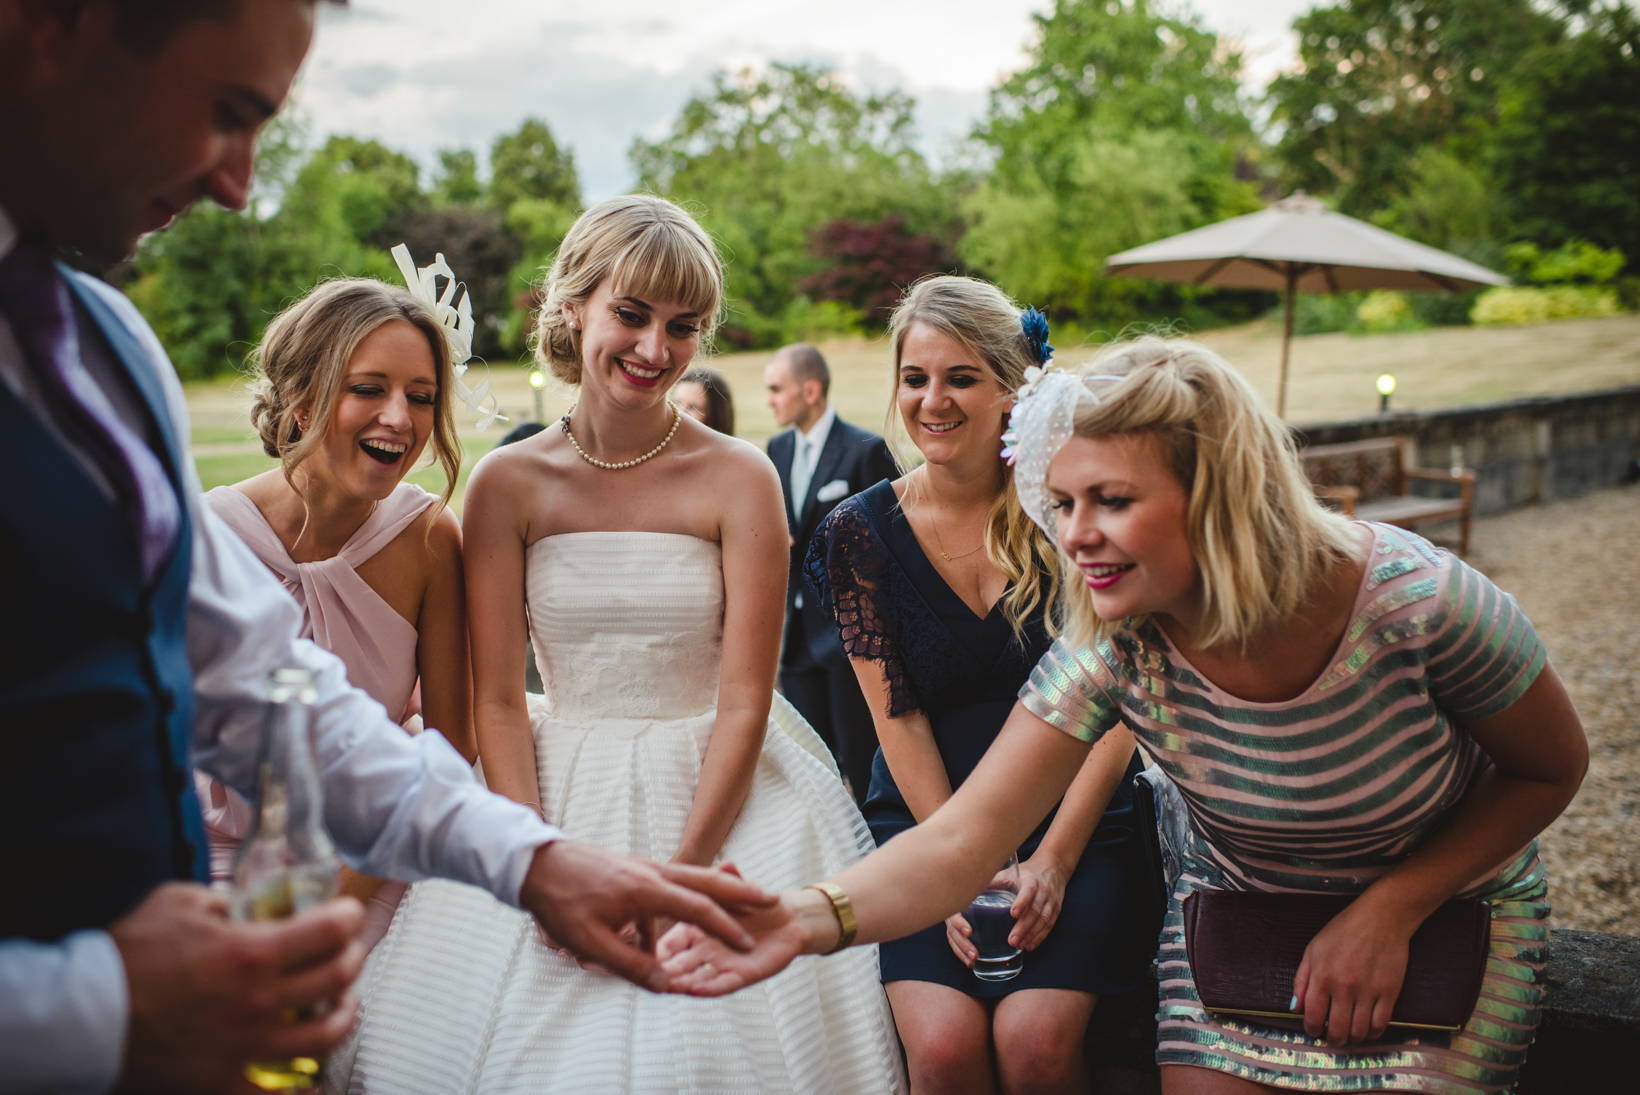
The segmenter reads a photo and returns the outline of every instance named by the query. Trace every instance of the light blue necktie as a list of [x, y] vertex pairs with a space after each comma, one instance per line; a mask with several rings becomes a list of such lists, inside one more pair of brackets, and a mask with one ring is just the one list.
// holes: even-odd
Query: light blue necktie
[[810, 438], [800, 435], [792, 472], [793, 512], [800, 520], [813, 473], [813, 462], [812, 458], [813, 442]]

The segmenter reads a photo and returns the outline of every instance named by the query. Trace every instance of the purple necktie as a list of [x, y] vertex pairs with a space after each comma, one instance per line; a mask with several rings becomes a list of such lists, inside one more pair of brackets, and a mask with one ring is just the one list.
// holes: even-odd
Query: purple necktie
[[144, 440], [117, 416], [81, 360], [69, 292], [47, 251], [38, 245], [20, 242], [0, 263], [0, 314], [6, 318], [39, 386], [40, 394], [53, 421], [108, 477], [136, 524], [144, 581], [151, 580], [176, 540], [180, 526], [179, 499], [161, 462]]

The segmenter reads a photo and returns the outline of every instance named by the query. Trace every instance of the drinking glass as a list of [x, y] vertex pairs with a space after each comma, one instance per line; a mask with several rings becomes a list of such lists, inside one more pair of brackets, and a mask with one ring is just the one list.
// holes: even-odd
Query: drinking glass
[[1016, 923], [1011, 908], [1018, 896], [1019, 880], [1017, 856], [1010, 855], [1007, 862], [990, 883], [966, 908], [963, 915], [972, 929], [971, 940], [979, 953], [972, 968], [976, 977], [985, 981], [1004, 981], [1016, 977], [1023, 969], [1025, 952], [1009, 943], [1009, 936]]

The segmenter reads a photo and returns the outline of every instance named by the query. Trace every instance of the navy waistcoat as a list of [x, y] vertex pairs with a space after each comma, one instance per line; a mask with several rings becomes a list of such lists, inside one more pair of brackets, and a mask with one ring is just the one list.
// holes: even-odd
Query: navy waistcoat
[[[0, 938], [20, 936], [49, 941], [81, 928], [108, 926], [165, 880], [205, 877], [205, 844], [189, 768], [194, 693], [185, 637], [193, 535], [186, 504], [178, 542], [150, 584], [143, 581], [134, 524], [98, 488], [78, 461], [6, 386], [0, 383], [0, 466], [8, 469], [6, 497], [0, 505], [0, 884]], [[96, 323], [131, 386], [146, 405], [174, 488], [182, 496], [181, 451], [148, 355], [109, 305], [65, 270], [74, 298]]]

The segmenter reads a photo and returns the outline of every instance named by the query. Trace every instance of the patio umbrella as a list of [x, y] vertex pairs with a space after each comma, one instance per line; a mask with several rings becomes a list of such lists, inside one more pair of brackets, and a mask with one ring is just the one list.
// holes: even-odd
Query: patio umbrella
[[1107, 273], [1221, 287], [1281, 290], [1286, 300], [1277, 410], [1284, 418], [1295, 293], [1385, 289], [1460, 291], [1484, 286], [1508, 284], [1508, 279], [1486, 268], [1328, 209], [1322, 202], [1299, 191], [1259, 212], [1227, 220], [1110, 256], [1104, 267]]

